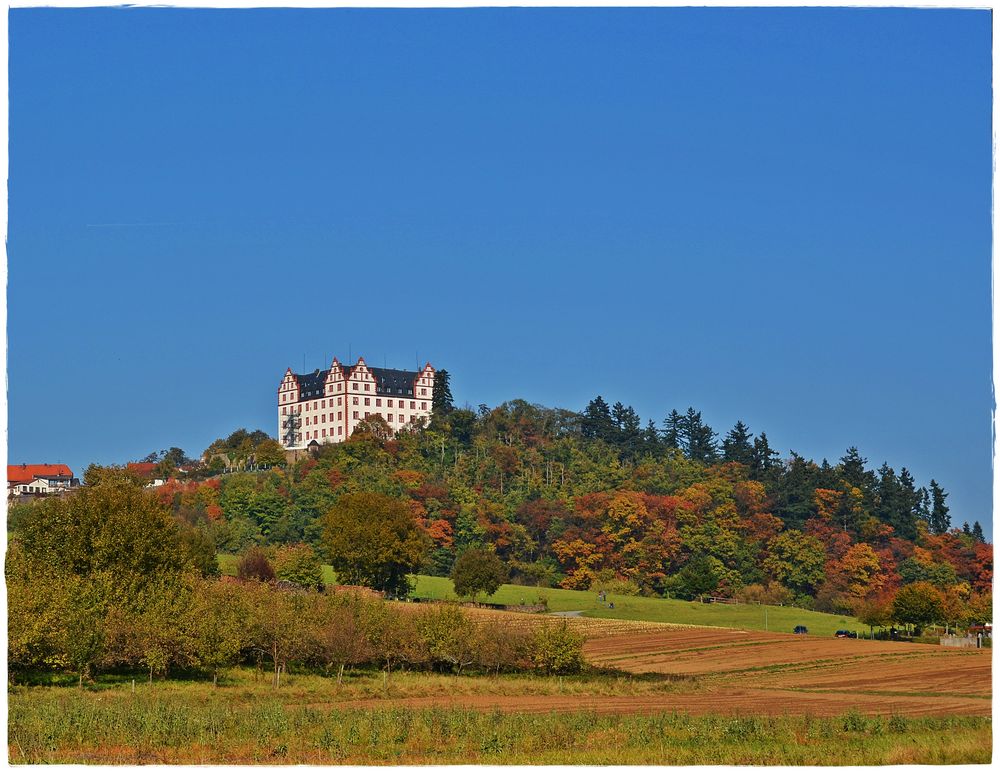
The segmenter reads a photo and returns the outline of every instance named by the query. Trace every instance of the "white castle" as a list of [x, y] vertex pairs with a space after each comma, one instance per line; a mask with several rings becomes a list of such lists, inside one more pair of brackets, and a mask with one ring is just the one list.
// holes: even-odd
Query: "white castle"
[[278, 388], [278, 439], [288, 449], [300, 449], [312, 445], [346, 441], [361, 420], [378, 414], [395, 432], [409, 424], [429, 418], [431, 411], [435, 372], [429, 362], [421, 371], [412, 371], [371, 367], [360, 356], [355, 366], [343, 365], [334, 357], [329, 370], [318, 370], [308, 374], [295, 374], [288, 368]]

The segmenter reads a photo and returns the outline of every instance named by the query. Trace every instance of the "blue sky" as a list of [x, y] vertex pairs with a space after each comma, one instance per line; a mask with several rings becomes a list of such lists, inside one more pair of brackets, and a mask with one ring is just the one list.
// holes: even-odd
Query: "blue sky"
[[451, 370], [456, 401], [493, 405], [513, 397], [580, 410], [597, 393], [657, 420], [693, 404], [721, 434], [740, 418], [782, 451], [835, 461], [852, 444], [874, 465], [908, 466], [922, 485], [934, 477], [949, 491], [954, 520], [991, 520], [991, 388], [990, 366], [991, 44], [988, 11], [835, 9], [292, 10], [16, 9], [10, 12], [9, 449], [11, 462], [120, 463], [175, 444], [193, 454], [239, 426], [275, 431], [275, 390], [285, 367], [315, 369], [350, 351], [374, 364], [409, 368], [417, 358]]

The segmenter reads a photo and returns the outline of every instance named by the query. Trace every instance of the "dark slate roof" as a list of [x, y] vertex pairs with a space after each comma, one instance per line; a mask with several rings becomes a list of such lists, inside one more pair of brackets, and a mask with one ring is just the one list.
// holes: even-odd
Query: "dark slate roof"
[[[381, 395], [414, 396], [413, 384], [419, 373], [414, 371], [380, 368], [368, 366], [368, 370], [376, 377], [376, 393]], [[316, 398], [323, 395], [325, 382], [330, 370], [319, 370], [306, 374], [296, 374], [300, 389], [300, 401]], [[345, 378], [349, 378], [354, 366], [341, 365]]]
[[329, 370], [317, 370], [312, 373], [296, 375], [300, 388], [300, 401], [311, 399], [322, 395], [326, 378], [329, 374]]
[[414, 382], [419, 373], [404, 370], [369, 367], [377, 382], [376, 393], [388, 395], [401, 395], [412, 396]]

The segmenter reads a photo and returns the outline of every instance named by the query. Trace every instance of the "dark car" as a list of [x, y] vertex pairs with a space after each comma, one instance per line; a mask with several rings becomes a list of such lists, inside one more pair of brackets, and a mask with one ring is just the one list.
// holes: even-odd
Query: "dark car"
[[808, 632], [807, 628], [803, 625], [798, 625], [793, 629], [794, 634], [807, 634]]
[[837, 630], [835, 633], [835, 637], [840, 638], [848, 638], [857, 639], [857, 633], [852, 631], [844, 630]]

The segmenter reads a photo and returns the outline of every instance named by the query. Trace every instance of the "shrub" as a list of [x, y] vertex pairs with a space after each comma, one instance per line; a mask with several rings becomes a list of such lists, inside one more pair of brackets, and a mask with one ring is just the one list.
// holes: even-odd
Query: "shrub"
[[252, 547], [241, 557], [237, 564], [237, 577], [244, 581], [253, 580], [267, 583], [275, 580], [276, 574], [264, 550], [259, 547]]
[[547, 674], [567, 674], [581, 671], [584, 663], [582, 651], [584, 640], [582, 636], [570, 630], [565, 622], [560, 625], [546, 625], [535, 631], [532, 637], [530, 649], [530, 658], [535, 668]]

